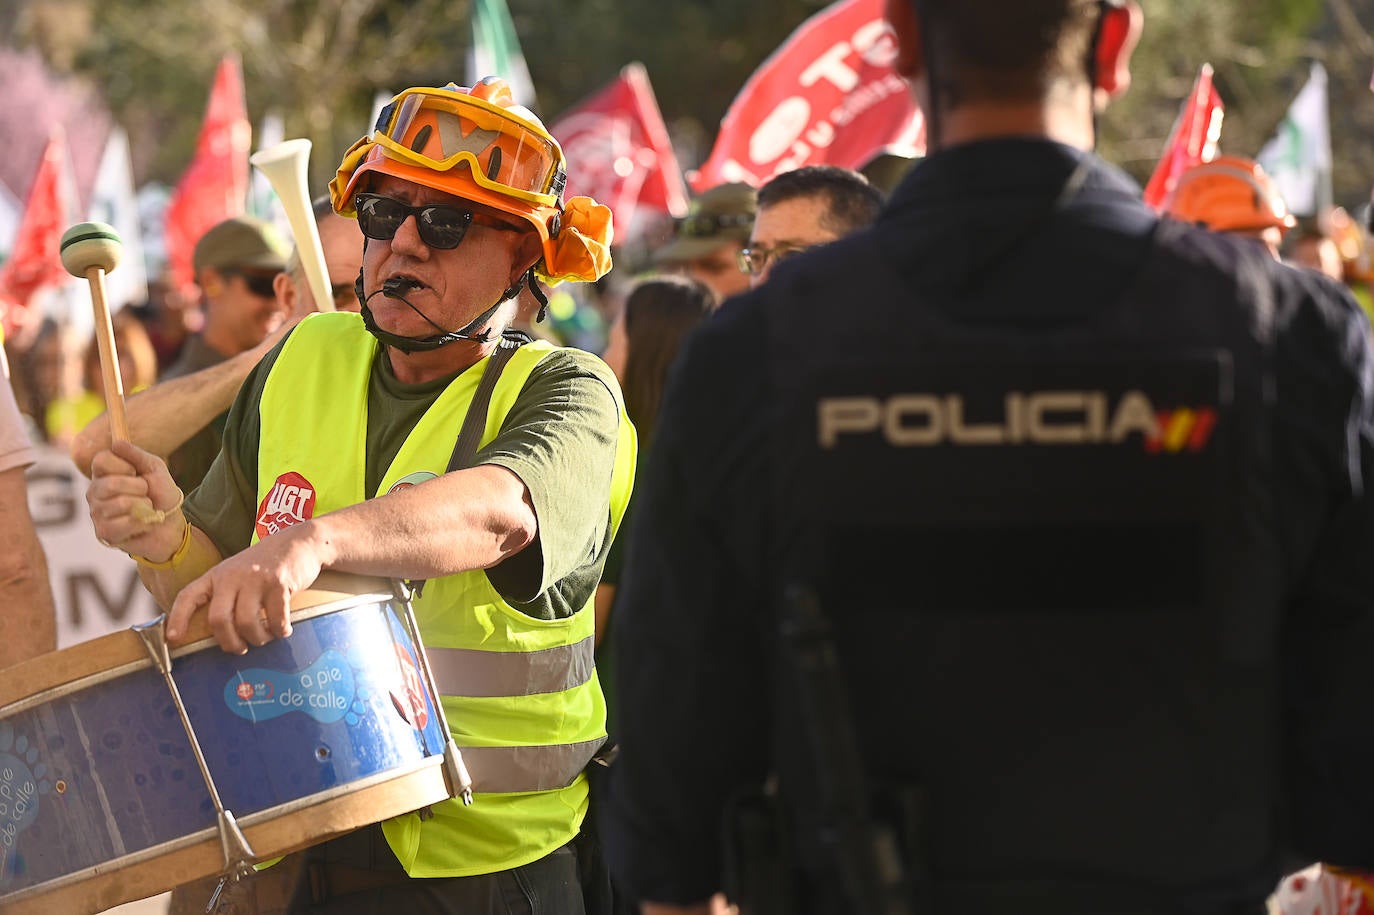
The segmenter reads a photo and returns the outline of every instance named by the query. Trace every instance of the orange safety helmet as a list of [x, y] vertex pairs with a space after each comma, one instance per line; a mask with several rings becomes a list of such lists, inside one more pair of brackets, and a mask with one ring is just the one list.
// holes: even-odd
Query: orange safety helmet
[[611, 219], [609, 209], [586, 197], [574, 197], [565, 205], [561, 198], [566, 182], [566, 163], [560, 146], [533, 112], [516, 104], [505, 80], [487, 76], [470, 89], [451, 83], [442, 88], [416, 87], [400, 92], [382, 111], [373, 132], [357, 141], [347, 152], [330, 187], [332, 205], [340, 215], [356, 218], [354, 198], [366, 173], [377, 172], [435, 189], [514, 216], [531, 225], [540, 236], [544, 254], [534, 272], [551, 285], [566, 280], [595, 280], [610, 270]]
[[1214, 160], [1191, 167], [1182, 174], [1165, 207], [1166, 214], [1182, 221], [1199, 223], [1214, 231], [1255, 231], [1273, 227], [1286, 231], [1296, 226], [1296, 220], [1289, 211], [1274, 181], [1255, 160], [1238, 156], [1220, 156]]
[[1343, 207], [1335, 207], [1327, 216], [1326, 220], [1330, 236], [1335, 241], [1342, 260], [1345, 280], [1349, 282], [1374, 282], [1374, 253], [1370, 249], [1370, 239], [1364, 228]]

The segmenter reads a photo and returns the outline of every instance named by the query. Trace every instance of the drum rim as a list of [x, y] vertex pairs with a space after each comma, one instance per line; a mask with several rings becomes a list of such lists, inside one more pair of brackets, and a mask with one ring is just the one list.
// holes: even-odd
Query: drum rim
[[[7, 669], [0, 688], [0, 698], [18, 692], [18, 688], [6, 686], [32, 681], [40, 684], [37, 690], [19, 695], [7, 702], [0, 701], [0, 721], [51, 701], [154, 666], [135, 630], [130, 628], [27, 661]], [[386, 588], [384, 579], [325, 571], [313, 586], [293, 597], [291, 618], [294, 625], [354, 604], [391, 602], [397, 598], [395, 592]], [[216, 643], [202, 614], [194, 619], [190, 630], [191, 640], [171, 649], [172, 660], [213, 647]], [[49, 659], [68, 652], [74, 670], [54, 672]], [[164, 615], [144, 625], [160, 625]], [[349, 582], [356, 583], [360, 590], [349, 590]]]
[[[0, 894], [0, 905], [11, 905], [82, 883], [122, 869], [146, 863], [178, 851], [213, 840], [218, 844], [219, 834], [217, 827], [211, 826], [197, 832], [114, 858], [86, 868], [7, 894]], [[407, 779], [422, 774], [429, 768], [440, 767], [441, 776], [444, 756], [438, 753], [410, 765], [379, 773], [240, 817], [235, 814], [235, 820], [245, 832], [272, 821], [306, 812], [311, 808], [397, 780]], [[290, 849], [275, 849], [264, 853], [254, 853], [258, 862], [289, 853]], [[402, 811], [383, 818], [404, 815], [407, 811]], [[198, 879], [217, 872], [211, 872], [191, 879]]]

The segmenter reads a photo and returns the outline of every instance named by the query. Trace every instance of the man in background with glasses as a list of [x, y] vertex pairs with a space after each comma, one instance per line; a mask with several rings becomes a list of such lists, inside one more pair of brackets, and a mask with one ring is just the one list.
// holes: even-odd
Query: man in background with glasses
[[[356, 218], [365, 238], [358, 287], [363, 311], [308, 316], [252, 371], [229, 414], [223, 448], [205, 482], [184, 501], [159, 460], [123, 442], [95, 457], [89, 500], [98, 536], [136, 556], [145, 584], [168, 609], [167, 636], [175, 645], [185, 639], [190, 616], [203, 611], [221, 648], [236, 653], [291, 634], [288, 600], [326, 569], [426, 582], [413, 605], [445, 708], [471, 781], [472, 805], [453, 799], [322, 844], [271, 869], [252, 889], [258, 911], [492, 913], [534, 909], [579, 915], [592, 850], [577, 841], [589, 803], [584, 768], [605, 739], [605, 705], [594, 668], [594, 590], [630, 493], [637, 447], [614, 375], [597, 357], [508, 333], [524, 289], [541, 298], [538, 282], [593, 281], [610, 270], [610, 211], [586, 197], [562, 198], [567, 172], [561, 149], [533, 113], [515, 103], [504, 80], [489, 77], [473, 87], [409, 88], [382, 111], [375, 129], [349, 149], [330, 188], [335, 211]], [[162, 520], [147, 521], [149, 503]]]
[[655, 253], [654, 260], [667, 271], [683, 273], [707, 285], [720, 301], [749, 289], [748, 278], [740, 273], [737, 260], [739, 252], [748, 243], [756, 212], [756, 192], [749, 184], [727, 183], [709, 189], [691, 200], [687, 214], [676, 226], [674, 240]]
[[738, 253], [739, 269], [749, 275], [751, 288], [763, 284], [775, 264], [808, 249], [836, 240], [869, 225], [877, 218], [882, 206], [882, 194], [861, 173], [835, 166], [814, 164], [779, 174], [760, 188], [757, 197], [757, 211], [748, 246]]

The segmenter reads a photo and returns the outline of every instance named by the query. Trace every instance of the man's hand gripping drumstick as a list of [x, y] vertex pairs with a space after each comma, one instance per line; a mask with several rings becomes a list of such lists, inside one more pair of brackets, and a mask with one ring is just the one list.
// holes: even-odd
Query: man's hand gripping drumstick
[[[75, 276], [87, 278], [94, 311], [94, 326], [102, 374], [105, 400], [110, 420], [112, 443], [130, 440], [125, 408], [123, 387], [105, 284], [105, 275], [118, 265], [122, 252], [122, 243], [116, 231], [104, 223], [89, 222], [77, 224], [64, 233], [60, 243], [60, 254], [64, 267]], [[147, 498], [137, 498], [129, 505], [129, 511], [136, 520], [152, 525], [160, 523], [166, 519], [167, 513], [180, 506], [181, 496], [179, 490], [172, 508], [159, 509]]]
[[218, 552], [206, 536], [192, 528], [180, 510], [183, 497], [162, 460], [130, 444], [121, 379], [104, 279], [106, 273], [118, 264], [122, 246], [115, 229], [100, 223], [83, 223], [72, 227], [63, 236], [60, 249], [64, 267], [74, 275], [88, 279], [95, 316], [95, 327], [111, 431], [111, 449], [96, 455], [92, 466], [93, 482], [86, 495], [97, 537], [103, 544], [126, 551], [139, 562], [140, 574], [162, 607], [168, 607], [180, 588], [219, 561]]

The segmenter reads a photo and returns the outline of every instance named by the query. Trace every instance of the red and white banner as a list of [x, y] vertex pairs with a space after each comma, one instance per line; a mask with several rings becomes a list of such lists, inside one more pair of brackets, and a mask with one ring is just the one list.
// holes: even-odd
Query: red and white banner
[[0, 315], [11, 332], [23, 319], [22, 310], [27, 309], [35, 296], [47, 288], [60, 286], [71, 279], [60, 258], [60, 239], [72, 222], [75, 209], [75, 193], [63, 133], [59, 127], [52, 132], [27, 197], [9, 258], [0, 269]]
[[760, 185], [777, 174], [811, 164], [828, 164], [857, 169], [884, 151], [913, 157], [924, 152], [924, 119], [905, 82], [892, 68], [896, 53], [895, 36], [883, 18], [881, 0], [839, 0], [805, 21], [750, 78], [725, 115], [713, 152], [691, 183], [699, 190], [735, 180]]
[[192, 256], [195, 244], [208, 229], [225, 219], [244, 214], [248, 186], [251, 127], [247, 116], [241, 71], [237, 57], [225, 56], [218, 65], [193, 160], [178, 182], [165, 212], [164, 239], [168, 266], [177, 287], [185, 287], [193, 282]]
[[1203, 63], [1191, 93], [1184, 103], [1166, 144], [1162, 157], [1144, 191], [1145, 202], [1156, 210], [1162, 210], [1183, 172], [1192, 167], [1215, 159], [1224, 113], [1224, 106], [1213, 84], [1213, 70], [1210, 64]]
[[587, 195], [612, 209], [616, 243], [623, 243], [635, 234], [636, 212], [643, 209], [680, 218], [687, 209], [687, 189], [644, 66], [636, 62], [625, 67], [612, 83], [562, 116], [549, 129], [563, 148], [568, 164], [568, 195]]

